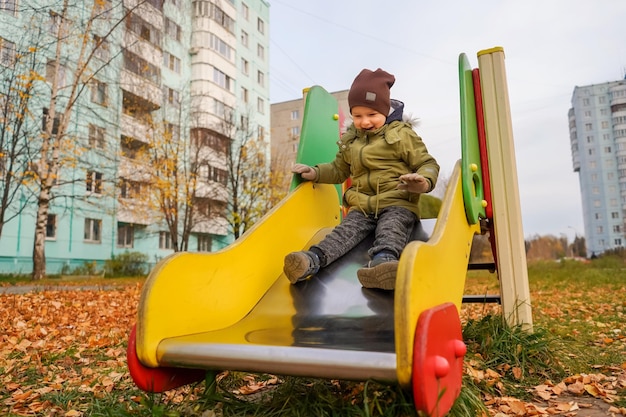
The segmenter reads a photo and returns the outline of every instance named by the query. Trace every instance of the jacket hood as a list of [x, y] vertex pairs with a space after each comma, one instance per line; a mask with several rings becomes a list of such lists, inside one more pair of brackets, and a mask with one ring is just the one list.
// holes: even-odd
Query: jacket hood
[[388, 115], [385, 123], [388, 124], [394, 121], [402, 121], [403, 117], [404, 103], [401, 101], [395, 99], [391, 99], [390, 102], [391, 107], [390, 110], [390, 114]]

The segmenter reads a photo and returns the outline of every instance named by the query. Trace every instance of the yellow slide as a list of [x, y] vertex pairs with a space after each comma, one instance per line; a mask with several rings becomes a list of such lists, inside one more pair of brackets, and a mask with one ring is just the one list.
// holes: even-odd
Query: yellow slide
[[[281, 270], [286, 253], [306, 248], [318, 241], [341, 220], [340, 200], [335, 186], [294, 180], [292, 192], [249, 231], [229, 247], [214, 253], [179, 253], [162, 260], [149, 275], [140, 299], [136, 329], [132, 334], [128, 349], [129, 369], [137, 385], [144, 390], [163, 391], [190, 381], [174, 382], [174, 376], [185, 369], [216, 370], [235, 370], [338, 379], [363, 380], [372, 379], [397, 382], [406, 389], [413, 388], [416, 408], [430, 414], [435, 410], [443, 416], [450, 408], [460, 390], [464, 350], [458, 313], [461, 305], [473, 236], [482, 232], [476, 216], [468, 211], [468, 193], [481, 217], [482, 189], [478, 151], [464, 145], [463, 158], [455, 165], [437, 220], [423, 220], [413, 242], [406, 247], [400, 259], [395, 292], [361, 288], [355, 271], [366, 262], [370, 238], [309, 280], [291, 286]], [[333, 158], [338, 134], [336, 101], [319, 86], [308, 90], [298, 161], [312, 165]], [[462, 104], [463, 119], [468, 119]]]

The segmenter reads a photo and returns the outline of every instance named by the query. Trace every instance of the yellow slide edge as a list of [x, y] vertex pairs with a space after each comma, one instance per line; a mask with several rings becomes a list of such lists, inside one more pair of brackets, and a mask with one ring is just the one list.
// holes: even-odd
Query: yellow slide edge
[[427, 309], [448, 302], [454, 303], [460, 311], [473, 236], [480, 233], [480, 223], [470, 225], [467, 220], [463, 199], [461, 175], [461, 165], [459, 160], [455, 167], [444, 197], [443, 203], [432, 234], [427, 242], [416, 241], [409, 243], [403, 252], [400, 260], [397, 278], [394, 310], [395, 318], [395, 339], [397, 358], [397, 374], [400, 385], [407, 388], [411, 386], [411, 378], [413, 371], [413, 356], [416, 325], [420, 314]]

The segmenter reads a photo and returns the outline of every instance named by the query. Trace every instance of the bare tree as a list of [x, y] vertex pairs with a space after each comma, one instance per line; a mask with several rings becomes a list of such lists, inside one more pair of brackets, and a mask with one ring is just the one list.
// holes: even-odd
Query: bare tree
[[272, 186], [270, 178], [268, 151], [268, 145], [257, 126], [252, 123], [249, 113], [238, 117], [233, 113], [225, 118], [221, 128], [222, 132], [231, 139], [230, 147], [227, 157], [228, 181], [228, 220], [232, 235], [237, 239], [244, 233], [272, 207]]
[[28, 121], [32, 121], [32, 115], [29, 111], [35, 83], [39, 77], [36, 72], [36, 55], [33, 49], [23, 51], [13, 43], [9, 45], [7, 40], [3, 46], [8, 52], [0, 69], [1, 86], [0, 99], [0, 238], [4, 224], [17, 217], [32, 200], [32, 195], [26, 185], [31, 179], [31, 166], [32, 156], [35, 152], [35, 146], [33, 142], [28, 140]]
[[[71, 124], [76, 121], [75, 108], [86, 91], [97, 97], [105, 95], [98, 78], [109, 63], [93, 59], [105, 48], [105, 43], [131, 10], [126, 9], [122, 18], [115, 20], [111, 17], [111, 2], [104, 0], [96, 0], [90, 5], [78, 1], [60, 0], [46, 6], [30, 6], [26, 1], [20, 13], [31, 18], [29, 26], [24, 32], [25, 46], [17, 55], [16, 63], [27, 62], [31, 65], [15, 65], [12, 69], [18, 82], [17, 95], [7, 98], [3, 119], [14, 122], [4, 127], [10, 134], [4, 137], [1, 149], [3, 160], [13, 164], [11, 169], [3, 169], [3, 175], [11, 180], [2, 191], [9, 196], [2, 204], [7, 207], [11, 198], [15, 199], [18, 187], [20, 195], [32, 196], [37, 205], [33, 250], [33, 267], [32, 278], [36, 280], [44, 277], [46, 268], [45, 247], [46, 229], [51, 201], [63, 180], [62, 173], [64, 169], [75, 170], [87, 146], [80, 141]], [[87, 188], [101, 187], [100, 179], [80, 176], [80, 181], [87, 181]], [[20, 118], [29, 119], [30, 123], [20, 125]], [[14, 169], [16, 165], [27, 165], [28, 169]], [[96, 27], [102, 36], [94, 37]], [[9, 144], [22, 144], [14, 147]]]

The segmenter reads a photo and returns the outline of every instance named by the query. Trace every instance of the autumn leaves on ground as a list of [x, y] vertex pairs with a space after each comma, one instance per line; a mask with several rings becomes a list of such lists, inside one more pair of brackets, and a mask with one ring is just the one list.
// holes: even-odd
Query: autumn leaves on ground
[[[74, 282], [76, 289], [59, 288], [49, 282], [45, 288], [27, 292], [12, 291], [0, 294], [0, 415], [65, 416], [125, 416], [129, 415], [196, 416], [232, 415], [215, 398], [235, 398], [269, 395], [286, 380], [280, 377], [241, 374], [237, 379], [231, 373], [229, 385], [217, 385], [226, 397], [211, 397], [203, 383], [157, 395], [148, 395], [136, 389], [126, 369], [126, 347], [129, 331], [134, 322], [142, 280], [111, 280], [97, 281], [104, 289], [84, 288], [94, 282]], [[575, 262], [534, 264], [529, 266], [529, 272], [536, 336], [531, 342], [521, 340], [514, 350], [509, 342], [487, 352], [485, 344], [496, 345], [494, 336], [468, 341], [464, 389], [474, 389], [487, 408], [488, 415], [585, 416], [626, 415], [626, 273], [622, 259], [614, 262], [584, 264]], [[394, 402], [411, 400], [389, 392], [379, 385], [373, 385], [328, 381], [335, 397], [355, 410], [338, 415], [410, 415], [410, 407], [396, 407], [393, 414]], [[500, 323], [497, 306], [474, 304], [463, 306], [464, 334], [471, 335], [473, 326], [490, 321]], [[466, 294], [485, 294], [497, 291], [497, 280], [492, 276], [473, 272], [468, 275]], [[294, 415], [287, 412], [282, 414], [274, 408], [271, 415]]]

